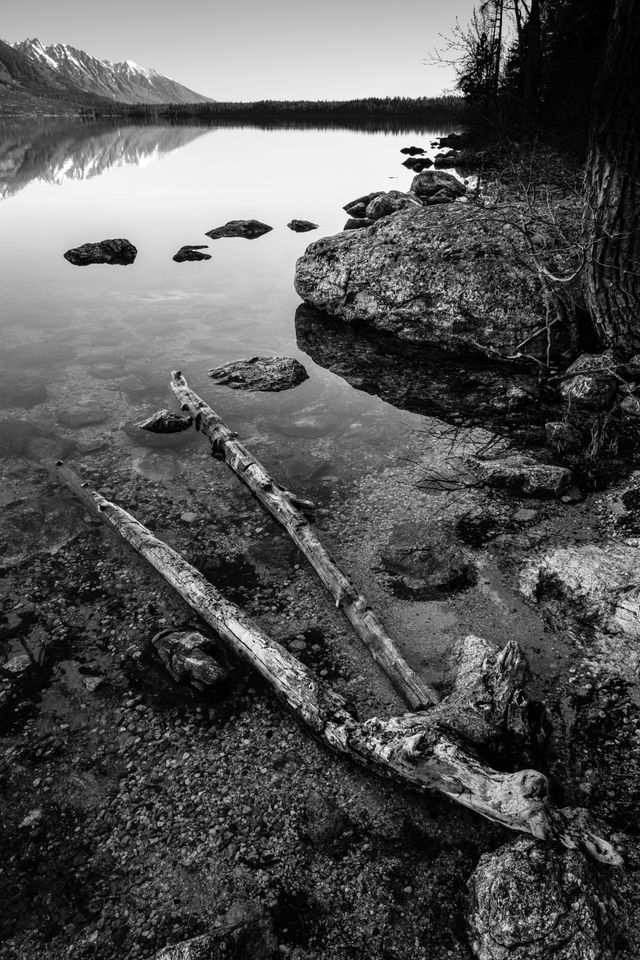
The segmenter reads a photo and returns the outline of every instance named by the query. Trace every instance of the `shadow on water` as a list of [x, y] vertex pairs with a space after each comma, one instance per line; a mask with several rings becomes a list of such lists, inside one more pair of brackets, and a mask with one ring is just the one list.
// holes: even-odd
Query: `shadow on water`
[[541, 430], [548, 413], [540, 398], [536, 375], [510, 364], [493, 363], [477, 356], [454, 357], [420, 345], [404, 343], [391, 336], [377, 332], [367, 325], [347, 323], [327, 315], [306, 304], [301, 304], [295, 313], [296, 343], [315, 363], [341, 377], [356, 389], [378, 397], [398, 408], [426, 416], [436, 417], [448, 423], [494, 427], [501, 433], [507, 427], [512, 438], [520, 432], [530, 444]]

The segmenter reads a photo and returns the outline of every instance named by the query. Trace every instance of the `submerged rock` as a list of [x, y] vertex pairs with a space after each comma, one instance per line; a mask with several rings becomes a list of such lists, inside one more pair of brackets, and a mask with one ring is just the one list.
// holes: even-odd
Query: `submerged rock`
[[481, 483], [494, 488], [502, 488], [517, 493], [539, 497], [558, 497], [571, 486], [572, 474], [568, 468], [542, 463], [525, 455], [515, 454], [499, 459], [484, 459], [474, 456], [466, 458], [466, 465]]
[[372, 200], [366, 207], [366, 219], [371, 222], [375, 221], [399, 211], [409, 206], [421, 206], [421, 203], [415, 195], [394, 190], [382, 194]]
[[293, 388], [308, 379], [308, 374], [300, 362], [292, 358], [275, 357], [255, 357], [234, 361], [209, 371], [209, 375], [216, 384], [228, 386], [234, 389], [266, 391], [276, 392]]
[[482, 857], [469, 882], [471, 903], [469, 922], [472, 951], [479, 960], [613, 960], [611, 929], [606, 906], [589, 865], [578, 851], [522, 837]]
[[226, 238], [231, 237], [239, 237], [247, 239], [255, 239], [271, 231], [272, 227], [264, 223], [254, 219], [247, 220], [238, 220], [228, 221], [225, 225], [212, 229], [205, 234], [212, 239]]
[[[512, 353], [520, 342], [544, 326], [545, 308], [534, 273], [523, 268], [514, 251], [523, 246], [520, 236], [506, 223], [497, 224], [480, 211], [470, 217], [467, 205], [449, 203], [441, 207], [411, 206], [390, 217], [379, 220], [366, 230], [350, 230], [313, 242], [297, 261], [294, 286], [303, 300], [326, 313], [350, 322], [360, 321], [404, 339], [429, 344], [460, 353]], [[533, 351], [538, 345], [535, 340], [530, 346]]]
[[362, 218], [366, 216], [366, 209], [369, 203], [377, 197], [383, 194], [385, 191], [375, 191], [351, 201], [344, 206], [343, 209], [350, 217], [357, 218]]
[[172, 258], [175, 262], [196, 261], [211, 260], [211, 255], [200, 251], [207, 249], [207, 245], [183, 245]]
[[95, 264], [129, 265], [133, 263], [137, 255], [137, 249], [129, 240], [121, 238], [103, 240], [96, 243], [87, 243], [78, 247], [67, 250], [63, 255], [66, 260], [72, 264], [81, 266]]
[[417, 524], [410, 522], [397, 524], [392, 529], [390, 538], [380, 553], [381, 566], [390, 577], [393, 592], [404, 599], [421, 600], [437, 599], [470, 587], [477, 582], [477, 573], [475, 565], [465, 550], [451, 542], [449, 538], [432, 524]]
[[61, 425], [72, 428], [79, 428], [91, 425], [97, 425], [107, 421], [109, 418], [109, 413], [97, 406], [92, 404], [86, 404], [70, 410], [59, 411], [57, 415], [57, 420]]
[[579, 406], [597, 410], [605, 408], [611, 404], [616, 394], [618, 382], [613, 373], [616, 364], [610, 352], [601, 354], [584, 354], [577, 358], [566, 371], [560, 390], [565, 402]]
[[306, 220], [292, 219], [287, 225], [289, 229], [295, 232], [306, 232], [318, 229], [318, 224]]
[[162, 409], [154, 414], [146, 420], [139, 424], [139, 428], [153, 433], [170, 434], [182, 432], [190, 428], [193, 422], [191, 417], [176, 414], [166, 409]]

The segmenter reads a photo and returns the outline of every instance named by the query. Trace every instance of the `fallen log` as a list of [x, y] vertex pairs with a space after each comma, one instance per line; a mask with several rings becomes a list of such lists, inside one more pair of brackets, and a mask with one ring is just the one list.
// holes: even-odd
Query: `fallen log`
[[[485, 764], [466, 738], [485, 739], [479, 725], [473, 722], [474, 704], [470, 701], [465, 709], [453, 710], [446, 701], [426, 712], [410, 714], [385, 720], [373, 718], [360, 723], [344, 699], [265, 633], [178, 554], [122, 508], [102, 497], [69, 468], [58, 462], [58, 475], [90, 512], [96, 514], [146, 559], [228, 646], [230, 650], [256, 670], [300, 720], [329, 747], [379, 774], [420, 792], [435, 791], [497, 823], [542, 839], [557, 839], [569, 846], [581, 846], [597, 859], [610, 864], [622, 863], [616, 849], [598, 834], [586, 811], [555, 811], [550, 804], [546, 777], [534, 770], [502, 773]], [[510, 644], [496, 656], [483, 656], [472, 642], [465, 657], [463, 653], [457, 697], [466, 686], [483, 692], [474, 706], [478, 716], [496, 714], [487, 724], [501, 726], [519, 689], [522, 667], [516, 644]], [[199, 680], [207, 675], [200, 657], [197, 667]]]
[[342, 571], [322, 543], [303, 511], [313, 506], [278, 484], [240, 441], [237, 436], [205, 402], [189, 388], [180, 371], [173, 371], [171, 386], [184, 411], [189, 411], [197, 428], [209, 439], [214, 455], [223, 460], [249, 488], [260, 502], [285, 529], [309, 562], [335, 601], [336, 608], [340, 608], [374, 659], [413, 709], [423, 709], [438, 703], [440, 698], [437, 692], [415, 673], [403, 657], [394, 641], [389, 637], [365, 598]]

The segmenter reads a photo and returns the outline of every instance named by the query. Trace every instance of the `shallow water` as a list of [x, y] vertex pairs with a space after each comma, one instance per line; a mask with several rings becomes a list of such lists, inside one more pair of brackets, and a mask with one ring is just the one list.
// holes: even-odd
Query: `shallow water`
[[[413, 175], [401, 165], [400, 148], [413, 143], [429, 148], [432, 139], [448, 130], [399, 133], [343, 130], [70, 125], [66, 124], [28, 131], [5, 128], [0, 143], [0, 266], [2, 363], [1, 407], [22, 419], [34, 420], [44, 409], [56, 414], [97, 398], [108, 414], [99, 432], [113, 432], [129, 446], [132, 460], [139, 454], [132, 439], [122, 436], [122, 424], [161, 406], [171, 406], [168, 378], [170, 369], [181, 368], [191, 385], [246, 437], [259, 437], [278, 448], [279, 438], [336, 441], [354, 436], [371, 457], [403, 428], [410, 429], [417, 418], [363, 392], [312, 361], [296, 341], [295, 314], [300, 301], [293, 287], [294, 262], [312, 240], [341, 230], [346, 218], [342, 205], [369, 190], [408, 189]], [[207, 369], [239, 357], [276, 353], [299, 358], [311, 377], [299, 387], [281, 394], [240, 393], [209, 383]], [[176, 264], [170, 259], [182, 244], [206, 243], [205, 231], [236, 218], [256, 218], [273, 225], [273, 231], [253, 241], [236, 238], [210, 241], [211, 262]], [[61, 256], [67, 248], [109, 237], [128, 237], [140, 251], [133, 266], [72, 266]], [[292, 217], [318, 222], [319, 230], [296, 235], [285, 226]]]

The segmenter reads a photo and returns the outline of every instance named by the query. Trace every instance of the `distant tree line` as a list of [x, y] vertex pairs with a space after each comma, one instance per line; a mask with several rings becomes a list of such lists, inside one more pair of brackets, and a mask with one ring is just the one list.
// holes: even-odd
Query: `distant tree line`
[[214, 124], [235, 122], [274, 126], [300, 122], [314, 124], [365, 126], [376, 121], [383, 121], [386, 128], [388, 121], [409, 121], [420, 124], [451, 121], [461, 117], [466, 108], [463, 98], [456, 96], [443, 96], [434, 98], [407, 98], [403, 97], [367, 98], [342, 101], [282, 101], [268, 100], [252, 102], [223, 102], [217, 101], [189, 104], [130, 104], [118, 103], [83, 109], [83, 116], [94, 119], [108, 116], [125, 118], [131, 121]]
[[615, 0], [487, 0], [475, 8], [469, 23], [456, 26], [441, 57], [452, 59], [456, 67], [460, 92], [477, 114], [498, 124], [517, 140], [531, 141], [541, 135], [549, 135], [579, 149], [586, 148], [598, 71], [604, 59], [608, 27]]

